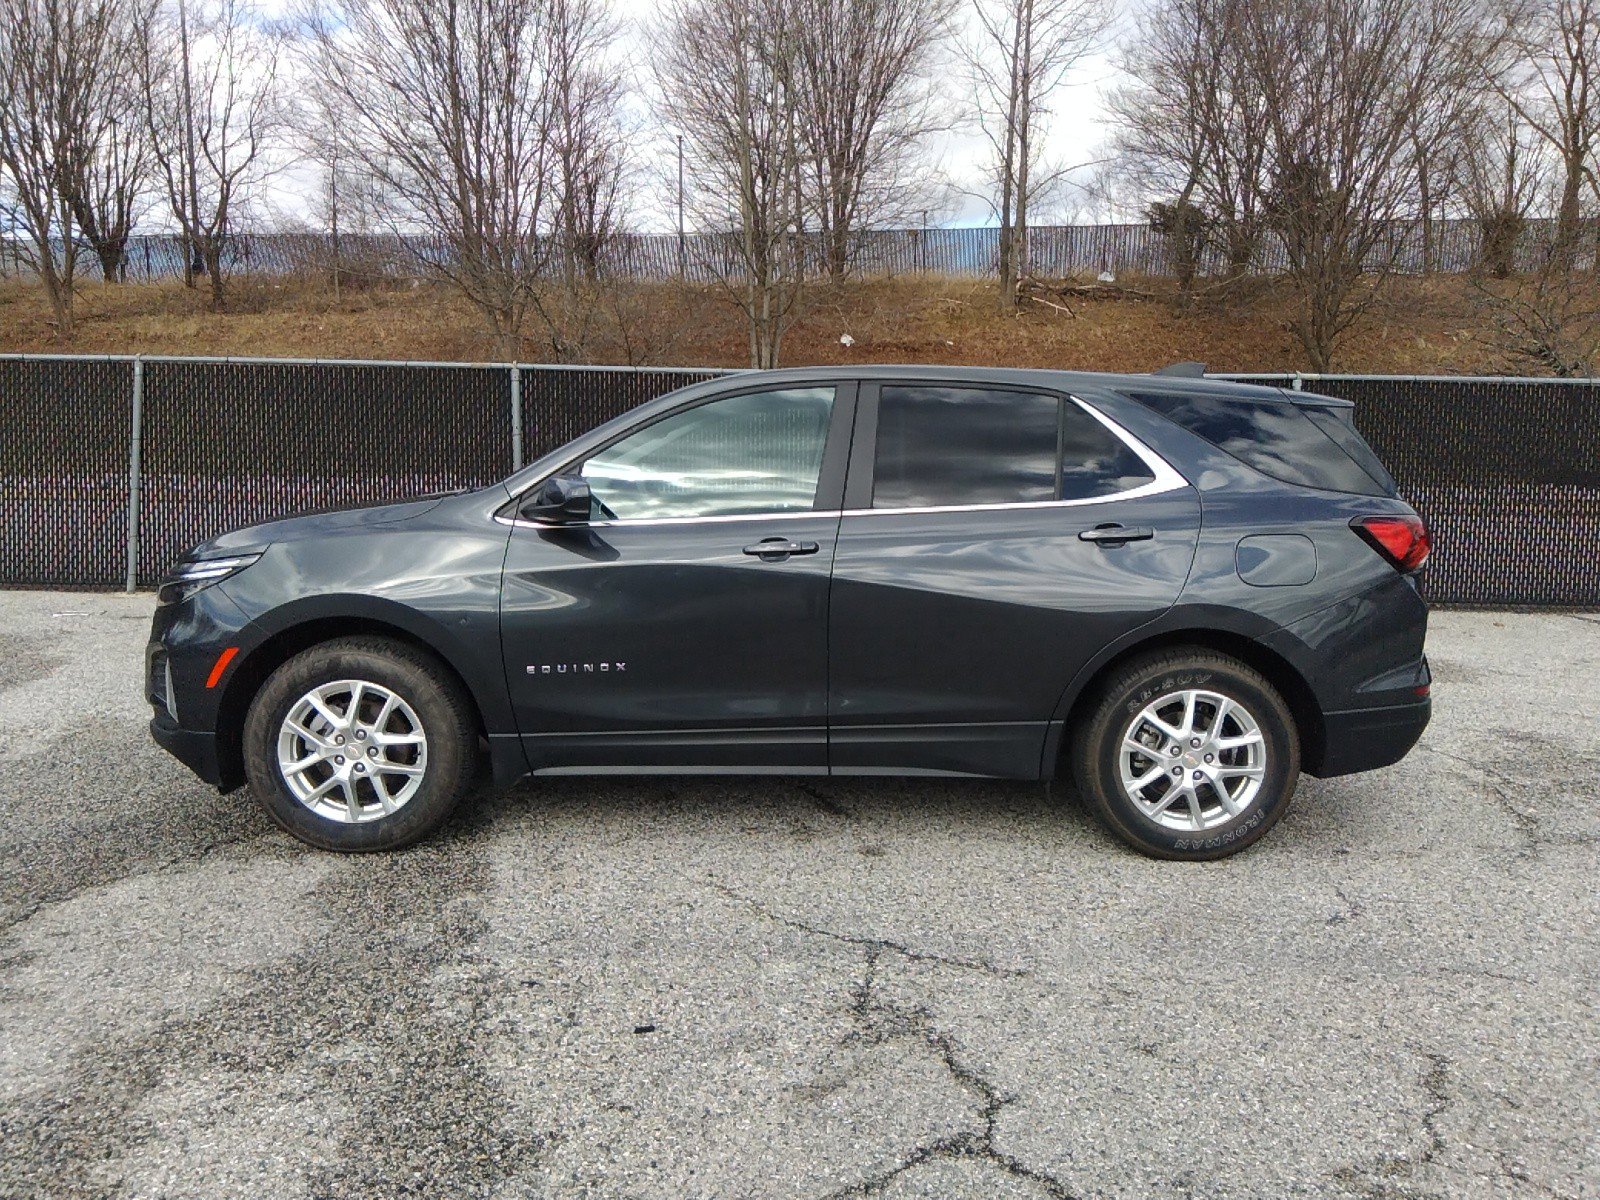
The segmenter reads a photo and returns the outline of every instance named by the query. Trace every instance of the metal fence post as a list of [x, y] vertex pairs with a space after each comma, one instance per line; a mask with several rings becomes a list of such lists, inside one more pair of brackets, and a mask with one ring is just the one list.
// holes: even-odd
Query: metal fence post
[[1299, 372], [1295, 372], [1291, 381], [1291, 389], [1297, 391], [1301, 391], [1303, 382], [1302, 374]]
[[134, 356], [131, 401], [131, 430], [129, 460], [129, 495], [127, 519], [127, 553], [125, 590], [130, 593], [136, 590], [139, 547], [139, 525], [142, 437], [143, 357]]
[[512, 440], [511, 453], [512, 468], [513, 472], [520, 470], [523, 464], [523, 420], [521, 386], [521, 371], [519, 363], [511, 363], [510, 371], [511, 436]]

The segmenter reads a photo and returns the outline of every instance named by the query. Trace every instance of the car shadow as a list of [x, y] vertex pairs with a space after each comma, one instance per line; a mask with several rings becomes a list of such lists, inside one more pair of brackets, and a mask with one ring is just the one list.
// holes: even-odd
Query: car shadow
[[566, 776], [529, 779], [504, 792], [474, 797], [451, 820], [450, 827], [471, 837], [487, 831], [499, 837], [512, 827], [536, 835], [535, 826], [556, 820], [566, 825], [591, 819], [599, 828], [619, 821], [652, 824], [677, 821], [750, 833], [766, 831], [806, 839], [847, 831], [872, 840], [934, 826], [958, 836], [998, 836], [1011, 829], [1120, 850], [1079, 801], [1069, 786], [1037, 782], [925, 777], [887, 777], [687, 776]]

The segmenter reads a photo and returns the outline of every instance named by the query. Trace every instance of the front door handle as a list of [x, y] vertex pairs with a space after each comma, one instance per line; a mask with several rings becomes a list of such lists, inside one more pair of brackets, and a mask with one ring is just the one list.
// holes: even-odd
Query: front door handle
[[1137, 540], [1148, 540], [1154, 538], [1154, 530], [1149, 527], [1126, 527], [1119, 524], [1107, 524], [1081, 531], [1078, 535], [1080, 540], [1106, 545], [1118, 545]]
[[782, 561], [790, 556], [813, 554], [819, 552], [819, 544], [815, 542], [797, 542], [779, 537], [773, 537], [743, 548], [743, 554], [759, 557], [763, 561], [771, 562]]

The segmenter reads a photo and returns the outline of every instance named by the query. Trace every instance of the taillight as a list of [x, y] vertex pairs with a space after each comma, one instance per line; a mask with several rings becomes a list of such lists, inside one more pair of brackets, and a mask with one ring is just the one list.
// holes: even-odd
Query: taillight
[[1398, 570], [1405, 572], [1417, 571], [1426, 563], [1430, 549], [1429, 535], [1423, 520], [1415, 515], [1358, 517], [1351, 521], [1352, 528]]

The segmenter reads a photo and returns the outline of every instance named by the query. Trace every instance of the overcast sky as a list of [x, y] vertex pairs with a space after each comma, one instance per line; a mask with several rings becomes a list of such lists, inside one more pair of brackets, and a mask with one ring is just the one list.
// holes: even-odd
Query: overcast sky
[[[1076, 167], [1096, 160], [1108, 135], [1103, 124], [1102, 92], [1114, 73], [1108, 54], [1102, 53], [1082, 63], [1053, 98], [1045, 158], [1053, 166]], [[628, 58], [638, 86], [639, 121], [659, 139], [653, 153], [661, 160], [671, 160], [674, 131], [662, 129], [649, 110], [648, 91], [652, 85], [643, 33], [659, 5], [653, 0], [612, 0], [614, 10], [628, 29], [622, 51]], [[934, 135], [929, 144], [930, 168], [962, 188], [981, 190], [987, 145], [978, 130], [969, 126]], [[646, 228], [672, 229], [676, 220], [671, 187], [651, 186], [648, 181], [641, 186], [636, 223]], [[981, 225], [994, 221], [988, 205], [980, 196], [952, 194], [944, 211], [929, 213], [931, 223], [953, 225]], [[1066, 188], [1060, 200], [1035, 217], [1040, 223], [1107, 220], [1105, 213], [1090, 211], [1090, 200], [1080, 189]], [[949, 112], [971, 113], [975, 98], [958, 85], [959, 70], [953, 56], [943, 76], [950, 81]]]
[[[630, 117], [640, 128], [640, 161], [630, 224], [640, 230], [665, 232], [675, 227], [676, 218], [672, 177], [675, 131], [662, 127], [653, 114], [650, 91], [653, 86], [644, 34], [658, 6], [655, 0], [610, 0], [625, 30], [617, 50], [620, 66], [635, 82]], [[1103, 92], [1115, 74], [1107, 52], [1085, 59], [1053, 97], [1044, 157], [1050, 166], [1082, 168], [1102, 153], [1107, 134], [1103, 121]], [[986, 143], [977, 128], [959, 126], [932, 136], [929, 142], [928, 166], [934, 179], [953, 184], [943, 208], [929, 212], [929, 223], [956, 226], [989, 224], [994, 220], [988, 205], [977, 193], [983, 189]], [[307, 197], [316, 187], [311, 170], [291, 167], [276, 176], [267, 199], [266, 223], [306, 219]], [[1093, 223], [1114, 218], [1080, 189], [1069, 186], [1032, 216], [1036, 223]], [[960, 84], [960, 73], [953, 56], [942, 75], [950, 89], [945, 109], [953, 114], [971, 114], [975, 98]], [[289, 8], [292, 0], [261, 0], [264, 14], [275, 17]]]

